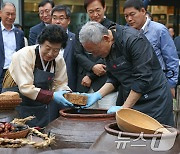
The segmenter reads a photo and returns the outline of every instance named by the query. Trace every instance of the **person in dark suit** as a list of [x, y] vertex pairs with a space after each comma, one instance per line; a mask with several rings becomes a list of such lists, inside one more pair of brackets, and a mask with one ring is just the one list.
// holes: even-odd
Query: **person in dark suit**
[[70, 23], [71, 18], [70, 20], [71, 13], [70, 8], [64, 5], [58, 5], [53, 8], [51, 13], [52, 19], [52, 24], [55, 24], [61, 26], [65, 29], [67, 34], [68, 34], [68, 38], [66, 47], [63, 49], [61, 49], [60, 54], [62, 54], [64, 58], [66, 65], [67, 72], [68, 78], [68, 85], [71, 89], [72, 91], [76, 91], [77, 73], [77, 65], [76, 60], [74, 56], [74, 47], [73, 49], [75, 38], [75, 34], [71, 32], [68, 30], [68, 26]]
[[33, 45], [37, 44], [37, 38], [38, 36], [45, 27], [46, 26], [49, 24], [51, 24], [51, 11], [54, 6], [54, 2], [51, 0], [43, 0], [39, 3], [38, 7], [39, 11], [39, 15], [41, 22], [38, 24], [30, 28], [29, 37], [29, 45]]
[[13, 53], [17, 51], [25, 46], [24, 41], [24, 35], [23, 31], [19, 30], [18, 28], [14, 27], [13, 23], [14, 23], [16, 16], [16, 9], [14, 4], [9, 2], [7, 2], [2, 4], [2, 8], [0, 12], [1, 19], [0, 26], [0, 92], [1, 94], [2, 87], [2, 83], [4, 76], [4, 75], [10, 64]]
[[[79, 41], [79, 34], [76, 35], [75, 50], [75, 54], [78, 65], [77, 86], [77, 91], [80, 92], [87, 92], [89, 93], [97, 91], [104, 85], [107, 79], [106, 68], [105, 62], [103, 58], [94, 56], [90, 53], [87, 52]], [[106, 27], [108, 28], [112, 27], [116, 24], [104, 16], [105, 14], [106, 9], [105, 0], [84, 0], [84, 7], [91, 21], [95, 21], [100, 23]], [[94, 108], [104, 108], [108, 109], [109, 108], [116, 103], [117, 93], [113, 92], [105, 97], [101, 100], [96, 103], [91, 107]]]

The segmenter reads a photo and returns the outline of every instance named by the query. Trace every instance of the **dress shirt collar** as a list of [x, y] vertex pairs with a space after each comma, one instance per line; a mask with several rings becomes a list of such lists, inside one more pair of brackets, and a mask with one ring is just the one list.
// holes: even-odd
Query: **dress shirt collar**
[[148, 26], [151, 20], [151, 18], [150, 20], [147, 16], [146, 18], [146, 21], [142, 28], [141, 28], [144, 32], [144, 33], [148, 30]]
[[[3, 24], [1, 20], [1, 26], [2, 32], [4, 30], [9, 31], [9, 30], [6, 29]], [[10, 31], [11, 31], [14, 30], [14, 29], [15, 28], [13, 24], [12, 27]]]
[[67, 35], [69, 32], [68, 28], [66, 31]]
[[46, 27], [47, 26], [50, 24], [44, 23]]

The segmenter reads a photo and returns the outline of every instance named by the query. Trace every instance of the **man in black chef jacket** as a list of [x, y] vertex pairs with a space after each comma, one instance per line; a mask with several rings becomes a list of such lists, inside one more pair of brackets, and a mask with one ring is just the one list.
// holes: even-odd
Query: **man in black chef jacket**
[[162, 70], [156, 55], [151, 45], [148, 41], [145, 36], [132, 28], [116, 25], [114, 29], [110, 30], [100, 24], [96, 22], [91, 21], [84, 25], [79, 33], [79, 37], [80, 41], [85, 49], [89, 52], [96, 56], [99, 56], [106, 59], [106, 63], [108, 75], [108, 79], [102, 88], [98, 91], [94, 93], [90, 94], [84, 94], [88, 96], [88, 101], [86, 107], [90, 106], [103, 97], [112, 91], [116, 88], [121, 84], [122, 88], [120, 89], [123, 93], [123, 100], [124, 101], [120, 102], [121, 106], [111, 107], [108, 112], [114, 112], [122, 108], [132, 108], [138, 110], [147, 114], [159, 121], [160, 123], [169, 125], [174, 126], [173, 115], [173, 108], [172, 97], [168, 83], [166, 78]]

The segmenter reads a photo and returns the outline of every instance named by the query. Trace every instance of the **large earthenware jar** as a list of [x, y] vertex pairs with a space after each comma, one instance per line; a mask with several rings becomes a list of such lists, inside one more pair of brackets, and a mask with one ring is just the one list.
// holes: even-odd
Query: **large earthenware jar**
[[114, 152], [118, 154], [120, 153], [137, 154], [152, 154], [156, 153], [169, 154], [176, 154], [180, 153], [180, 134], [178, 130], [174, 128], [164, 125], [170, 132], [166, 134], [155, 134], [157, 133], [152, 134], [134, 133], [124, 132], [118, 128], [116, 121], [115, 123], [110, 123], [105, 126], [105, 130], [99, 137], [96, 141], [97, 142], [93, 143], [90, 149], [97, 150], [102, 150], [112, 152]]
[[11, 122], [11, 121], [15, 119], [13, 118], [18, 118], [19, 117], [17, 111], [15, 110], [0, 110], [0, 122]]
[[83, 149], [89, 148], [92, 144], [99, 136], [104, 130], [104, 126], [107, 124], [115, 121], [115, 114], [106, 114], [107, 110], [101, 109], [80, 109], [82, 110], [74, 109], [62, 109], [64, 110], [60, 110], [60, 117], [53, 121], [53, 122], [49, 123], [45, 130], [45, 132], [52, 134], [54, 134], [56, 139], [56, 143], [51, 146], [52, 149], [71, 148], [85, 148]]
[[0, 154], [36, 154], [44, 151], [51, 150], [48, 146], [48, 148], [41, 148], [37, 149], [39, 148], [27, 147], [23, 147], [19, 148], [0, 148]]
[[[107, 151], [108, 152], [103, 151], [99, 151], [90, 149], [80, 149], [76, 148], [78, 149], [72, 148], [68, 148], [70, 149], [59, 149], [47, 151], [38, 153], [39, 154], [117, 154], [115, 153], [110, 152], [112, 153], [110, 153]], [[121, 154], [120, 152], [119, 154]]]

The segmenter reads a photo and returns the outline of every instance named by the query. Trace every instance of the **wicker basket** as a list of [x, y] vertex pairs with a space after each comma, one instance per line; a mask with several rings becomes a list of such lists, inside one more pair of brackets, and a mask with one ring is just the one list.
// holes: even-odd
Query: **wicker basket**
[[20, 97], [19, 99], [9, 100], [0, 100], [0, 110], [9, 110], [16, 109], [14, 108], [22, 102], [22, 100]]
[[15, 132], [2, 133], [0, 134], [0, 138], [16, 139], [20, 138], [24, 138], [28, 135], [29, 131], [29, 130], [28, 126], [26, 129]]

